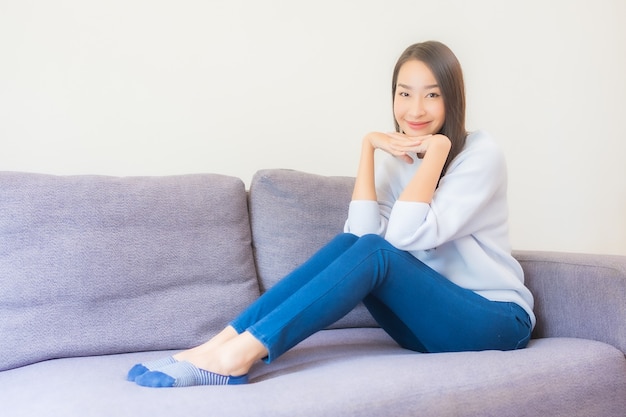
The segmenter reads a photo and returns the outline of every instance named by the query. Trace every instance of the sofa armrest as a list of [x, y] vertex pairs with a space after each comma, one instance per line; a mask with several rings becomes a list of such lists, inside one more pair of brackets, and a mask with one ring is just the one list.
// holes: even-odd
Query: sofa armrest
[[514, 251], [514, 255], [524, 268], [526, 284], [535, 297], [535, 312], [537, 316], [537, 325], [533, 334], [534, 338], [553, 337], [572, 337], [596, 340], [608, 343], [626, 353], [626, 256], [534, 251]]

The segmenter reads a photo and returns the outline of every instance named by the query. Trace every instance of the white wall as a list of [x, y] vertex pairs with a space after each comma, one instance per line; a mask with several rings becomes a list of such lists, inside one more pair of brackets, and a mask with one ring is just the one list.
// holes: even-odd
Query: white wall
[[523, 2], [492, 0], [465, 1], [369, 0], [266, 1], [244, 0], [114, 0], [102, 1], [0, 0], [0, 169], [66, 174], [157, 175], [196, 172], [217, 172], [241, 177], [247, 183], [259, 168], [293, 168], [321, 174], [355, 175], [361, 137], [369, 130], [391, 130], [390, 81], [392, 67], [399, 53], [411, 43], [435, 38], [446, 43], [456, 52], [465, 70], [469, 108], [469, 129], [488, 129], [504, 147], [509, 163], [512, 239], [515, 248], [626, 254], [625, 116], [626, 100], [626, 2], [622, 0], [530, 0]]

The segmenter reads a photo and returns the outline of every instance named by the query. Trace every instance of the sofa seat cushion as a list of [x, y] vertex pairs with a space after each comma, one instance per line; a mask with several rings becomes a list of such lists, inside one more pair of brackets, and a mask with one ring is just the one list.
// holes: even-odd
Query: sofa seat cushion
[[626, 406], [626, 361], [622, 352], [604, 343], [580, 339], [556, 338], [532, 340], [527, 349], [508, 352], [495, 351], [435, 354], [420, 354], [401, 349], [379, 328], [325, 330], [312, 336], [271, 364], [258, 363], [251, 371], [251, 383], [244, 386], [157, 389], [141, 387], [125, 380], [126, 371], [138, 361], [160, 358], [172, 352], [153, 352], [52, 360], [0, 373], [0, 401], [4, 414], [14, 417], [40, 415], [53, 416], [80, 415], [84, 417], [108, 416], [171, 415], [206, 417], [210, 415], [257, 416], [428, 416], [587, 416], [621, 416]]
[[63, 176], [2, 172], [0, 176], [0, 310], [0, 371], [51, 358], [119, 353], [146, 350], [178, 349], [199, 344], [218, 331], [242, 309], [259, 295], [252, 251], [245, 185], [239, 178], [210, 174], [152, 177]]

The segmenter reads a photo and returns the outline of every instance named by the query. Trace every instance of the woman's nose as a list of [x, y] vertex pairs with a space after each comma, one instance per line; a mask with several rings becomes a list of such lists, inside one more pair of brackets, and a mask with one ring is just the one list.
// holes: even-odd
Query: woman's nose
[[414, 117], [422, 116], [425, 112], [424, 104], [422, 100], [418, 98], [416, 98], [411, 104], [409, 110], [409, 114]]

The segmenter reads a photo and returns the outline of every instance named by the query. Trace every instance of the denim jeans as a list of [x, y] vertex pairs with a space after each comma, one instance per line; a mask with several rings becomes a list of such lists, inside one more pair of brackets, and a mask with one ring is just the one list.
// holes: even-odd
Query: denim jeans
[[377, 235], [357, 236], [345, 233], [337, 236], [304, 263], [271, 288], [229, 324], [238, 332], [248, 331], [268, 349], [269, 354], [265, 361], [270, 362], [312, 334], [330, 325], [348, 313], [362, 301], [380, 326], [402, 347], [419, 352], [438, 352], [492, 350], [511, 350], [525, 347], [530, 339], [531, 323], [527, 313], [515, 303], [491, 301], [448, 280], [407, 252], [399, 250]]

